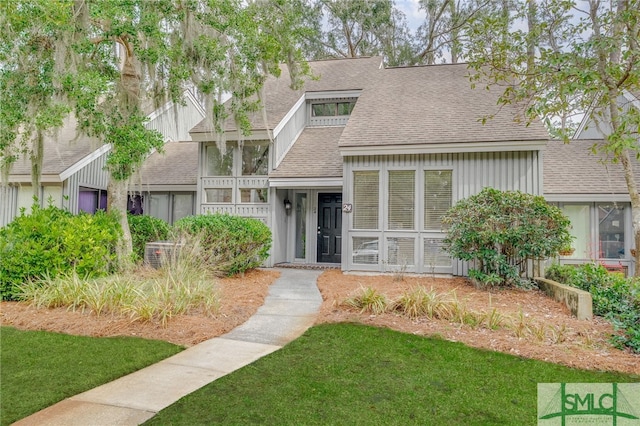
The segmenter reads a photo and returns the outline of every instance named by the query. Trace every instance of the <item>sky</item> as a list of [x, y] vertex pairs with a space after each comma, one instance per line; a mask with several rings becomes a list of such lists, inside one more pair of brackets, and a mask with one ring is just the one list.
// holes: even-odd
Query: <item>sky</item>
[[421, 25], [424, 20], [426, 15], [425, 15], [424, 11], [419, 10], [418, 0], [395, 0], [396, 7], [404, 13], [407, 19], [408, 24], [410, 29], [415, 32], [416, 29]]

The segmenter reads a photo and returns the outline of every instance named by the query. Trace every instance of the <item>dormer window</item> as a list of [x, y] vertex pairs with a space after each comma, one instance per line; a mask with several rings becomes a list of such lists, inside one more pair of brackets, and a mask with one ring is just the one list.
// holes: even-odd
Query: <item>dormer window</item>
[[350, 102], [334, 102], [316, 103], [312, 104], [312, 117], [342, 116], [346, 116], [350, 115], [355, 105], [355, 101]]

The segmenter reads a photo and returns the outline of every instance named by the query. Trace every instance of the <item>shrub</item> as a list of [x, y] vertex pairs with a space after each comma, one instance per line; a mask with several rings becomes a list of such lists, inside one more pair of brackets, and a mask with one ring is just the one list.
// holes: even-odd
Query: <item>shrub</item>
[[117, 221], [112, 215], [99, 211], [94, 216], [85, 213], [75, 216], [66, 211], [53, 207], [41, 208], [34, 206], [29, 216], [24, 211], [12, 222], [0, 230], [0, 293], [3, 299], [15, 299], [18, 285], [30, 280], [38, 281], [46, 277], [53, 277], [72, 271], [82, 276], [99, 276], [109, 273], [114, 267], [116, 244], [120, 236], [120, 229]]
[[233, 275], [260, 266], [268, 256], [271, 245], [271, 233], [268, 227], [258, 219], [220, 214], [190, 216], [181, 219], [174, 224], [174, 231], [178, 236], [182, 233], [198, 237], [202, 250], [203, 261], [219, 272], [226, 275]]
[[376, 315], [381, 314], [387, 311], [389, 307], [389, 303], [384, 295], [379, 293], [376, 289], [369, 287], [365, 288], [361, 288], [360, 293], [344, 301], [345, 304], [354, 308], [359, 309], [361, 313], [369, 312]]
[[603, 265], [589, 264], [576, 266], [553, 264], [546, 272], [547, 278], [587, 291], [592, 295], [594, 313], [610, 320], [617, 329], [621, 330], [623, 334], [613, 338], [615, 344], [619, 346], [626, 346], [636, 352], [640, 353], [640, 280], [633, 278], [626, 278], [618, 274], [610, 274]]
[[167, 240], [170, 229], [169, 225], [163, 220], [147, 215], [128, 215], [128, 221], [132, 238], [134, 255], [139, 259], [144, 259], [144, 254], [145, 246], [147, 242]]
[[448, 233], [444, 243], [452, 257], [473, 263], [469, 275], [479, 285], [519, 285], [523, 282], [522, 277], [528, 275], [528, 266], [531, 260], [547, 258], [557, 255], [560, 249], [570, 244], [572, 239], [569, 232], [570, 221], [558, 208], [550, 205], [542, 197], [515, 191], [501, 191], [487, 187], [478, 194], [460, 201], [445, 214], [442, 221]]

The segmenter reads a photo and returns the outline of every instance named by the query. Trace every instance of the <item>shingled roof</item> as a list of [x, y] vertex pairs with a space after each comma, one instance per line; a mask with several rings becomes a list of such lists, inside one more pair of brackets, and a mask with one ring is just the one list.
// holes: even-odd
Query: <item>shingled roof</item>
[[277, 169], [270, 173], [269, 177], [276, 178], [305, 178], [328, 177], [342, 177], [343, 163], [338, 148], [338, 142], [343, 131], [344, 127], [312, 127], [305, 129]]
[[199, 144], [196, 142], [169, 142], [164, 145], [163, 153], [156, 152], [149, 156], [140, 171], [140, 181], [143, 186], [152, 185], [196, 185], [197, 181], [198, 148]]
[[[97, 138], [92, 138], [79, 134], [76, 130], [77, 121], [74, 117], [70, 117], [65, 120], [62, 128], [56, 133], [46, 135], [44, 139], [44, 150], [42, 170], [42, 176], [43, 180], [47, 177], [57, 180], [63, 172], [83, 159], [92, 153], [103, 145]], [[14, 163], [10, 175], [10, 181], [19, 182], [31, 182], [31, 162], [28, 156], [23, 155]]]
[[[466, 64], [392, 68], [380, 70], [375, 83], [362, 92], [341, 138], [340, 147], [360, 146], [432, 144], [467, 142], [532, 141], [548, 140], [548, 134], [541, 123], [535, 122], [528, 126], [514, 121], [516, 107], [509, 106], [499, 107], [497, 103], [501, 88], [485, 90], [481, 84], [472, 89]], [[486, 116], [493, 116], [483, 125], [481, 119]]]
[[[335, 59], [309, 62], [314, 77], [306, 79], [303, 89], [295, 91], [290, 88], [290, 80], [288, 76], [288, 70], [286, 65], [281, 65], [281, 77], [278, 78], [271, 76], [266, 80], [264, 88], [265, 97], [263, 101], [267, 119], [266, 128], [262, 112], [256, 113], [249, 116], [253, 131], [269, 129], [274, 129], [301, 96], [305, 92], [358, 90], [370, 86], [374, 80], [376, 72], [380, 70], [382, 63], [382, 57], [369, 57], [367, 58]], [[213, 131], [203, 120], [191, 130], [191, 133], [205, 133]], [[229, 132], [236, 130], [235, 122], [230, 118], [225, 124], [225, 131]]]
[[[591, 153], [591, 147], [604, 143], [604, 140], [590, 140], [573, 140], [568, 144], [555, 140], [549, 142], [544, 152], [544, 196], [559, 201], [564, 196], [594, 195], [611, 196], [629, 195], [625, 181], [621, 165], [603, 161], [604, 156]], [[634, 158], [634, 172], [636, 181], [640, 181], [640, 166]]]

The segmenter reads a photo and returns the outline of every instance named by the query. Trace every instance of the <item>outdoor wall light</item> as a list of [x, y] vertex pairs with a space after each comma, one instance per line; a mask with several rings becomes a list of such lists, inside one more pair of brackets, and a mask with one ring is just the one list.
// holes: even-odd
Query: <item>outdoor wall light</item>
[[291, 212], [292, 206], [291, 202], [287, 199], [285, 199], [284, 202], [284, 207], [287, 213]]

